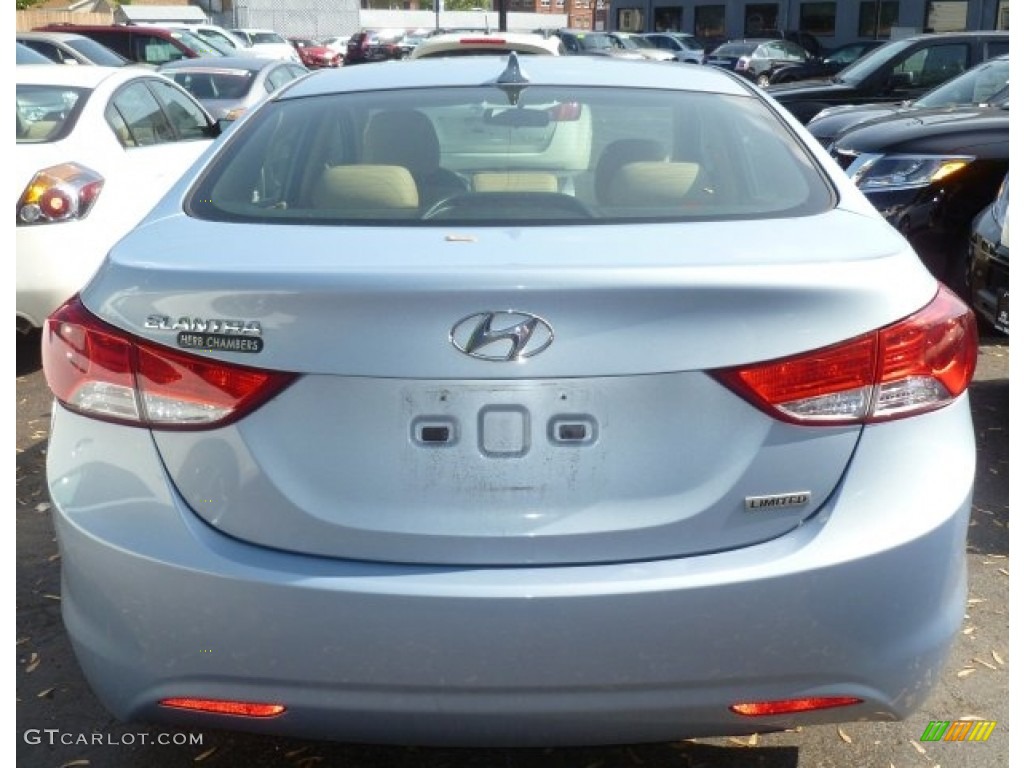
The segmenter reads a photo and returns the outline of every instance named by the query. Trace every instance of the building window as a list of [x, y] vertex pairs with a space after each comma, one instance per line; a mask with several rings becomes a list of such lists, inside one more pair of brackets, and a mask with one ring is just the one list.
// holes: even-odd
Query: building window
[[1000, 0], [998, 5], [995, 30], [1009, 31], [1008, 0]]
[[858, 37], [878, 39], [890, 37], [892, 27], [898, 24], [899, 16], [899, 0], [875, 0], [860, 3], [859, 14]]
[[811, 2], [800, 4], [800, 23], [799, 30], [818, 36], [830, 37], [835, 35], [836, 7], [836, 2]]
[[644, 20], [643, 11], [639, 8], [624, 8], [618, 10], [618, 17], [617, 30], [625, 32], [642, 32], [644, 27]]
[[549, 8], [550, 6], [550, 0], [540, 0], [540, 4], [539, 2], [540, 7], [545, 8]]
[[777, 29], [778, 4], [750, 4], [745, 6], [744, 37], [756, 37], [764, 31]]
[[673, 7], [669, 8], [658, 8], [654, 9], [654, 32], [674, 32], [681, 31], [682, 27], [682, 8], [678, 7]]
[[968, 5], [967, 0], [944, 0], [936, 1], [928, 2], [925, 26], [925, 32], [958, 32], [967, 30], [967, 17]]
[[726, 37], [725, 24], [725, 5], [705, 5], [695, 7], [694, 24], [694, 34], [700, 38]]

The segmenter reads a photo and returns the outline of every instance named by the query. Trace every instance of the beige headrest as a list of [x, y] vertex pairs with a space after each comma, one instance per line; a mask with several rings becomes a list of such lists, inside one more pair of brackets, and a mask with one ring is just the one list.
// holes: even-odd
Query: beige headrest
[[384, 165], [343, 165], [328, 168], [323, 173], [314, 192], [314, 206], [321, 209], [357, 209], [361, 211], [376, 209], [392, 210], [399, 209], [418, 209], [419, 197], [416, 185], [408, 169], [400, 166]]
[[654, 162], [630, 162], [620, 168], [613, 180], [609, 192], [609, 201], [610, 205], [635, 207], [644, 206], [661, 207], [679, 205], [690, 191], [700, 171], [700, 167], [697, 163], [681, 162]]

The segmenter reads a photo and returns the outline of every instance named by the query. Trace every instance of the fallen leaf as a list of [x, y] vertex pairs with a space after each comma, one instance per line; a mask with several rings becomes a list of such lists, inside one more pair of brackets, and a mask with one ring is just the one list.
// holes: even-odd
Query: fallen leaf
[[986, 661], [979, 658], [973, 658], [972, 661], [980, 664], [991, 670], [997, 670], [996, 666]]
[[999, 554], [987, 554], [986, 557], [996, 560], [1005, 559], [1007, 559], [1007, 555]]
[[969, 605], [979, 604], [982, 603], [987, 602], [987, 600], [982, 598], [972, 598], [967, 601]]
[[37, 652], [33, 652], [30, 658], [26, 667], [26, 673], [32, 673], [41, 664], [41, 660]]
[[51, 562], [60, 559], [61, 556], [59, 552], [48, 557], [48, 561]]
[[45, 598], [57, 601], [61, 601], [61, 596], [49, 593], [44, 593], [43, 596]]
[[17, 645], [21, 645], [27, 642], [31, 639], [30, 637], [26, 636], [27, 637], [18, 638], [16, 644]]
[[837, 732], [839, 736], [844, 742], [848, 743], [852, 743], [852, 738], [843, 731], [841, 727], [837, 727]]
[[51, 504], [43, 502], [45, 503], [40, 503], [36, 505], [35, 510], [37, 512], [46, 512], [51, 508]]
[[1005, 663], [1001, 657], [997, 652], [993, 650], [991, 654], [995, 661], [1001, 666], [1005, 666]]
[[78, 766], [87, 766], [92, 765], [88, 759], [76, 759], [62, 764], [60, 768], [74, 768]]
[[754, 733], [749, 737], [748, 741], [748, 745], [752, 747], [756, 746], [758, 742], [758, 734]]
[[912, 746], [921, 754], [926, 754], [926, 750], [918, 743], [912, 740], [911, 741]]
[[972, 626], [967, 626], [962, 632], [962, 634], [966, 635], [970, 635], [974, 633], [976, 631], [976, 627]]
[[966, 668], [961, 670], [957, 674], [957, 678], [964, 678], [977, 671], [975, 668]]
[[1001, 568], [997, 570], [1004, 575], [1008, 577], [1009, 573], [1007, 569], [1006, 569]]
[[36, 698], [45, 698], [50, 696], [55, 689], [55, 687], [50, 687], [36, 694]]
[[200, 762], [206, 759], [212, 755], [217, 751], [218, 747], [214, 746], [193, 758], [193, 762]]

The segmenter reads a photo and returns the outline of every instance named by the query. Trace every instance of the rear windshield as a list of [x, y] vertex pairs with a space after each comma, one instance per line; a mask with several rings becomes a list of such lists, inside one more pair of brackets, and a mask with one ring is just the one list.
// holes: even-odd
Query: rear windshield
[[17, 143], [51, 143], [62, 139], [70, 133], [90, 93], [87, 89], [50, 85], [32, 85], [18, 84], [16, 96], [17, 130]]
[[225, 100], [234, 100], [241, 99], [247, 95], [255, 78], [255, 73], [247, 70], [206, 71], [200, 70], [190, 71], [170, 70], [162, 73], [173, 78], [175, 82], [182, 86], [198, 99]]
[[572, 223], [778, 217], [819, 213], [832, 205], [832, 191], [820, 168], [785, 125], [758, 98], [671, 90], [536, 86], [523, 90], [515, 107], [498, 87], [481, 86], [335, 94], [271, 102], [237, 128], [190, 196], [188, 211], [198, 218], [229, 221], [436, 226], [459, 222], [485, 225]]
[[758, 46], [757, 44], [750, 44], [743, 43], [739, 44], [728, 44], [720, 46], [712, 52], [711, 56], [726, 56], [743, 55], [748, 54], [755, 50]]

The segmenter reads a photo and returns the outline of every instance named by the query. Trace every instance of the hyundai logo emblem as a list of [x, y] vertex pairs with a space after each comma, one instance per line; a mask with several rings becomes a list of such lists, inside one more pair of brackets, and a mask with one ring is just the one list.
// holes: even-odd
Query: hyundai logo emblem
[[471, 357], [489, 361], [519, 361], [538, 354], [550, 346], [554, 339], [552, 328], [544, 319], [530, 313], [510, 311], [479, 312], [460, 319], [451, 329], [449, 339], [456, 349]]

